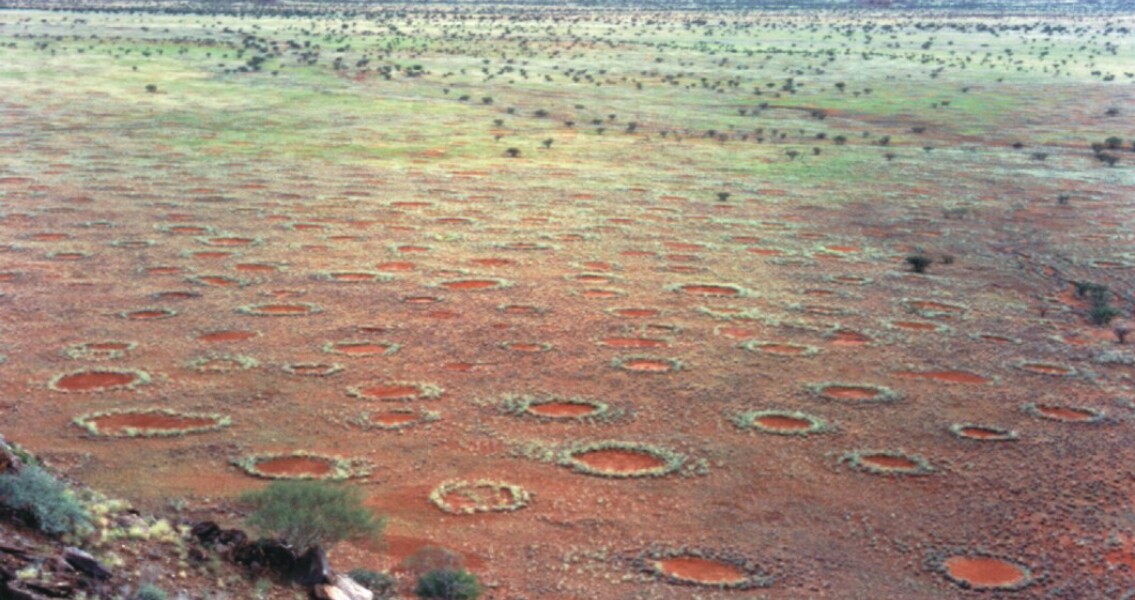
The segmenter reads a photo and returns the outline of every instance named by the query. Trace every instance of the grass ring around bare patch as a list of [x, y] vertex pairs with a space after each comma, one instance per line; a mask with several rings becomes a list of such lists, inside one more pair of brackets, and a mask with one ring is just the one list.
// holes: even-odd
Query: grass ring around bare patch
[[532, 353], [537, 354], [551, 351], [554, 347], [552, 344], [543, 342], [519, 341], [507, 341], [500, 344], [500, 347], [511, 352], [522, 353]]
[[575, 444], [562, 451], [558, 461], [561, 466], [567, 467], [578, 473], [600, 477], [619, 478], [662, 477], [678, 471], [686, 460], [685, 456], [665, 448], [637, 442], [617, 441], [599, 441]]
[[514, 283], [506, 279], [486, 277], [463, 277], [465, 278], [443, 280], [432, 285], [432, 287], [455, 291], [495, 291], [509, 288], [514, 286]]
[[253, 369], [259, 366], [259, 361], [249, 356], [241, 355], [220, 354], [200, 357], [193, 360], [187, 366], [200, 373], [219, 374]]
[[146, 239], [118, 239], [110, 242], [108, 245], [112, 247], [123, 249], [141, 249], [148, 248], [155, 245], [154, 241]]
[[444, 389], [432, 384], [416, 382], [388, 381], [374, 381], [349, 387], [347, 391], [348, 395], [361, 400], [376, 401], [398, 401], [405, 402], [440, 398], [444, 393]]
[[1021, 361], [1013, 365], [1019, 369], [1031, 373], [1053, 377], [1071, 377], [1077, 375], [1077, 370], [1071, 366], [1037, 361]]
[[144, 371], [133, 369], [96, 368], [68, 372], [55, 375], [48, 383], [48, 388], [58, 392], [71, 393], [89, 393], [113, 390], [131, 390], [140, 386], [150, 383], [152, 377]]
[[541, 316], [548, 311], [544, 308], [532, 305], [514, 304], [502, 304], [497, 307], [498, 312], [509, 315], [526, 316]]
[[367, 476], [373, 471], [369, 462], [359, 459], [348, 459], [300, 450], [292, 452], [256, 454], [238, 458], [231, 463], [252, 476], [270, 479], [297, 479], [342, 480]]
[[933, 473], [934, 469], [926, 459], [920, 456], [892, 450], [856, 450], [845, 453], [840, 457], [840, 461], [859, 471], [878, 475], [899, 476], [924, 476]]
[[455, 515], [465, 515], [483, 512], [512, 512], [527, 506], [531, 500], [531, 493], [520, 486], [495, 480], [482, 479], [477, 481], [455, 480], [445, 481], [430, 492], [429, 499], [432, 503], [444, 512]]
[[93, 254], [81, 251], [54, 251], [46, 254], [45, 257], [50, 260], [57, 261], [77, 261], [84, 260], [94, 255]]
[[733, 418], [733, 423], [739, 428], [749, 430], [755, 430], [766, 433], [789, 436], [806, 436], [829, 431], [829, 426], [822, 418], [799, 411], [769, 410], [749, 411], [739, 414]]
[[125, 311], [118, 313], [120, 317], [128, 320], [143, 321], [162, 320], [172, 318], [178, 315], [177, 311], [172, 309], [161, 307], [149, 307], [129, 311]]
[[702, 282], [691, 282], [689, 283], [680, 283], [667, 285], [664, 289], [668, 291], [703, 297], [716, 297], [735, 298], [752, 296], [752, 292], [739, 285], [730, 283]]
[[1087, 407], [1077, 407], [1048, 402], [1037, 402], [1024, 404], [1021, 409], [1028, 414], [1039, 418], [1067, 423], [1086, 424], [1095, 424], [1104, 421], [1107, 413], [1099, 409]]
[[980, 591], [1017, 591], [1022, 590], [1039, 580], [1030, 568], [1016, 560], [982, 552], [964, 552], [945, 554], [931, 558], [928, 566], [949, 581], [962, 589]]
[[962, 439], [986, 442], [1016, 441], [1020, 439], [1017, 431], [1011, 429], [989, 425], [985, 425], [962, 422], [952, 424], [949, 429], [952, 434]]
[[813, 395], [826, 400], [843, 402], [855, 404], [873, 404], [892, 403], [901, 399], [901, 395], [887, 387], [870, 384], [831, 382], [809, 385], [808, 391]]
[[666, 548], [643, 551], [632, 562], [637, 570], [666, 583], [676, 585], [707, 587], [730, 590], [744, 590], [770, 587], [775, 582], [775, 578], [762, 570], [753, 561], [736, 554], [698, 548]]
[[137, 343], [133, 342], [114, 340], [104, 340], [79, 343], [68, 347], [62, 353], [69, 358], [73, 359], [98, 361], [119, 359], [125, 356], [127, 352], [137, 347]]
[[550, 395], [507, 394], [498, 401], [502, 412], [517, 416], [533, 418], [545, 422], [588, 422], [603, 421], [612, 417], [613, 412], [607, 403], [597, 400], [579, 397], [566, 397]]
[[164, 408], [151, 408], [149, 409], [130, 409], [103, 411], [80, 415], [73, 420], [74, 424], [95, 436], [104, 437], [159, 437], [176, 436], [217, 431], [231, 425], [231, 418], [225, 415], [215, 414], [186, 413]]
[[254, 282], [247, 279], [238, 278], [225, 275], [215, 274], [205, 274], [192, 276], [186, 279], [187, 282], [196, 285], [212, 287], [233, 287], [233, 288], [246, 287]]
[[262, 304], [247, 305], [239, 307], [237, 311], [242, 314], [261, 317], [298, 317], [315, 315], [322, 312], [322, 308], [317, 305], [310, 303], [260, 303]]
[[206, 246], [219, 247], [245, 247], [259, 245], [263, 242], [261, 239], [253, 237], [247, 237], [232, 235], [221, 234], [219, 235], [205, 236], [195, 237], [196, 241]]
[[331, 376], [343, 371], [344, 365], [337, 363], [289, 363], [282, 366], [283, 371], [291, 375], [310, 377], [326, 377]]
[[349, 424], [359, 427], [364, 430], [370, 430], [374, 429], [388, 431], [395, 431], [421, 424], [429, 423], [440, 420], [440, 414], [434, 411], [422, 410], [417, 410], [410, 408], [396, 407], [376, 413], [369, 411], [365, 411], [356, 417], [348, 420]]
[[377, 271], [361, 270], [352, 270], [350, 271], [330, 271], [317, 273], [312, 277], [319, 281], [347, 284], [356, 283], [380, 283], [393, 281], [395, 276], [385, 273]]
[[400, 345], [391, 342], [362, 340], [345, 340], [347, 341], [328, 342], [322, 346], [322, 352], [346, 356], [359, 357], [380, 355], [387, 356], [395, 354], [401, 349]]
[[614, 368], [636, 374], [662, 374], [673, 373], [688, 368], [683, 362], [677, 359], [643, 355], [615, 357], [610, 364]]
[[781, 357], [810, 357], [822, 352], [819, 348], [812, 346], [779, 342], [756, 340], [749, 340], [740, 344], [739, 347], [745, 350], [756, 353]]

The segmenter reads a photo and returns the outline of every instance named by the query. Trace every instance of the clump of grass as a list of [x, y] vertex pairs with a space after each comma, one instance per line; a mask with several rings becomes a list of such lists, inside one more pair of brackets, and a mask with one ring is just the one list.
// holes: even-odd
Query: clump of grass
[[328, 546], [343, 540], [377, 539], [384, 526], [384, 520], [373, 513], [363, 505], [364, 498], [361, 492], [355, 488], [312, 481], [274, 482], [264, 489], [243, 494], [240, 500], [254, 508], [247, 521], [255, 529], [263, 533], [286, 541], [296, 548], [308, 548], [315, 545]]
[[355, 271], [334, 271], [317, 273], [312, 277], [319, 281], [342, 284], [375, 283], [381, 283], [393, 281], [396, 278], [393, 275], [376, 271], [357, 270]]
[[285, 302], [289, 306], [296, 306], [303, 307], [303, 312], [292, 312], [284, 313], [267, 311], [268, 307], [280, 305], [282, 303], [271, 302], [249, 305], [244, 305], [237, 308], [238, 313], [251, 316], [264, 317], [298, 317], [309, 316], [321, 313], [323, 309], [317, 305], [311, 303], [299, 302]]
[[1095, 408], [1076, 406], [1066, 406], [1053, 403], [1040, 402], [1036, 403], [1026, 403], [1021, 407], [1024, 412], [1035, 417], [1069, 423], [1097, 424], [1103, 422], [1107, 416], [1104, 411]]
[[481, 596], [482, 588], [474, 575], [462, 569], [441, 569], [427, 572], [420, 576], [415, 587], [415, 593], [419, 598], [445, 600], [475, 600]]
[[[527, 506], [531, 500], [531, 493], [520, 486], [495, 480], [482, 479], [471, 482], [464, 480], [452, 480], [444, 482], [430, 493], [429, 500], [444, 512], [457, 515], [465, 515], [480, 512], [512, 512]], [[447, 498], [454, 494], [460, 497], [462, 503], [454, 504]]]
[[47, 535], [58, 536], [77, 533], [88, 528], [90, 524], [90, 516], [67, 485], [36, 465], [26, 463], [19, 472], [0, 475], [0, 503], [24, 518], [33, 526]]
[[[349, 387], [347, 391], [349, 396], [362, 400], [400, 401], [431, 400], [439, 398], [443, 395], [445, 390], [439, 386], [427, 383], [394, 381], [392, 382], [371, 382]], [[367, 395], [364, 389], [377, 384], [381, 384], [390, 387], [409, 387], [415, 390], [415, 394], [386, 398], [374, 398]]]

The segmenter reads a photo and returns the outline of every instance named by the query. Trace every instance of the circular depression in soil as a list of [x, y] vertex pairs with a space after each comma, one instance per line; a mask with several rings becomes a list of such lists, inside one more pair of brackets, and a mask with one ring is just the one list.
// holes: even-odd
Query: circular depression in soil
[[1025, 411], [1034, 416], [1051, 420], [1070, 423], [1097, 423], [1104, 419], [1105, 413], [1097, 409], [1084, 407], [1076, 407], [1046, 403], [1031, 403], [1024, 406]]
[[662, 476], [675, 472], [684, 461], [684, 457], [661, 447], [631, 442], [601, 442], [590, 444], [585, 444], [566, 450], [560, 462], [577, 472], [590, 475], [615, 478], [654, 477]]
[[743, 429], [754, 429], [761, 432], [779, 435], [793, 436], [805, 436], [826, 431], [828, 427], [824, 420], [813, 415], [797, 411], [765, 410], [761, 411], [753, 411], [740, 414], [734, 420], [735, 425]]
[[964, 439], [987, 442], [1013, 441], [1019, 439], [1017, 432], [1009, 429], [995, 426], [964, 423], [951, 424], [950, 431], [956, 436]]
[[411, 401], [423, 399], [434, 399], [440, 397], [444, 391], [440, 388], [431, 384], [408, 382], [372, 382], [348, 388], [348, 395], [363, 400], [392, 401]]
[[684, 368], [680, 360], [666, 358], [643, 356], [637, 356], [635, 357], [624, 357], [616, 358], [611, 364], [616, 368], [625, 371], [638, 374], [663, 374], [676, 372]]
[[527, 506], [531, 499], [531, 494], [520, 486], [503, 482], [487, 480], [470, 481], [457, 480], [445, 482], [433, 490], [429, 497], [430, 501], [444, 512], [457, 515], [473, 514], [480, 512], [511, 512]]
[[742, 287], [732, 284], [710, 283], [691, 283], [672, 286], [671, 289], [690, 295], [714, 297], [737, 297], [745, 295], [745, 291]]
[[135, 437], [174, 436], [220, 430], [232, 422], [226, 415], [183, 413], [168, 409], [137, 409], [131, 410], [99, 412], [80, 416], [74, 419], [74, 423], [94, 435], [112, 437]]
[[324, 377], [333, 375], [340, 372], [344, 369], [343, 365], [336, 363], [290, 363], [282, 366], [282, 368], [286, 373], [297, 376], [316, 377]]
[[891, 402], [898, 400], [898, 394], [886, 387], [867, 384], [825, 383], [811, 386], [810, 387], [811, 392], [823, 399], [836, 401], [867, 404]]
[[820, 349], [815, 347], [804, 345], [781, 342], [753, 340], [749, 340], [740, 345], [741, 348], [751, 352], [776, 356], [789, 357], [804, 357], [813, 356], [819, 353]]
[[353, 460], [301, 451], [289, 453], [250, 455], [236, 460], [233, 464], [252, 476], [274, 479], [314, 479], [337, 480], [364, 476], [370, 473], [369, 465], [363, 461]]
[[741, 557], [721, 554], [695, 549], [674, 549], [647, 552], [639, 556], [635, 561], [641, 570], [651, 574], [665, 582], [678, 585], [701, 586], [738, 590], [767, 587], [773, 583], [773, 578], [764, 573], [749, 561]]
[[979, 555], [960, 555], [947, 558], [940, 565], [941, 571], [949, 580], [966, 589], [985, 590], [1016, 590], [1024, 588], [1032, 582], [1032, 574], [1028, 568], [1016, 562], [996, 557]]
[[179, 314], [175, 310], [164, 308], [148, 308], [120, 313], [120, 317], [130, 320], [144, 321], [159, 320], [171, 318]]
[[508, 395], [503, 398], [501, 405], [506, 412], [516, 415], [534, 417], [541, 420], [550, 421], [586, 421], [607, 415], [610, 409], [609, 405], [601, 401], [579, 397], [564, 397], [553, 395], [530, 396], [526, 395]]
[[150, 375], [143, 371], [132, 369], [89, 369], [60, 374], [53, 377], [49, 383], [49, 388], [56, 391], [74, 393], [97, 392], [122, 389], [130, 389], [149, 383]]
[[502, 279], [488, 278], [481, 279], [472, 278], [468, 279], [462, 279], [443, 281], [436, 285], [447, 290], [464, 291], [489, 291], [507, 288], [511, 285], [508, 281]]
[[70, 346], [64, 350], [64, 354], [73, 359], [96, 360], [110, 360], [124, 357], [127, 352], [137, 347], [137, 343], [122, 341], [113, 341], [96, 341], [86, 342]]
[[391, 355], [395, 353], [400, 349], [399, 345], [389, 342], [355, 341], [341, 341], [326, 344], [322, 347], [325, 352], [347, 356], [353, 356], [358, 357], [380, 355]]
[[885, 450], [881, 451], [866, 450], [849, 452], [840, 459], [859, 471], [882, 475], [896, 475], [915, 476], [928, 475], [934, 471], [926, 459], [920, 456], [906, 454], [901, 452]]
[[253, 316], [276, 317], [285, 317], [308, 316], [320, 313], [322, 310], [319, 306], [308, 303], [265, 303], [261, 304], [243, 306], [238, 309], [240, 313]]

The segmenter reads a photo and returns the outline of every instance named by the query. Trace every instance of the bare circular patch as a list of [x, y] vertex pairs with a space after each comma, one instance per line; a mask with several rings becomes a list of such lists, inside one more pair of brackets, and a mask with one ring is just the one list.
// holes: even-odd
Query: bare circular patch
[[937, 565], [938, 569], [948, 580], [965, 589], [984, 590], [1019, 590], [1025, 588], [1035, 580], [1029, 568], [1017, 562], [997, 557], [979, 554], [949, 556]]
[[679, 371], [686, 366], [680, 361], [675, 359], [647, 356], [631, 356], [627, 357], [618, 357], [612, 361], [612, 366], [617, 369], [638, 374], [664, 374]]
[[125, 319], [139, 321], [148, 321], [168, 319], [174, 317], [178, 314], [176, 310], [165, 308], [144, 308], [131, 311], [122, 312], [118, 315]]
[[110, 360], [122, 358], [129, 351], [137, 347], [137, 343], [124, 341], [109, 340], [86, 342], [70, 346], [64, 350], [64, 354], [70, 358], [86, 360]]
[[1102, 410], [1085, 407], [1077, 407], [1048, 403], [1030, 403], [1023, 406], [1024, 411], [1034, 416], [1051, 420], [1069, 423], [1097, 423], [1103, 421], [1106, 415]]
[[231, 420], [228, 416], [213, 414], [184, 413], [164, 408], [153, 408], [149, 409], [134, 409], [99, 412], [78, 416], [72, 422], [96, 436], [116, 437], [145, 437], [174, 436], [215, 431], [219, 430], [231, 424]]
[[314, 304], [308, 303], [264, 303], [260, 304], [242, 306], [237, 309], [239, 313], [253, 316], [270, 317], [289, 317], [310, 316], [322, 312], [322, 308]]
[[87, 369], [57, 375], [50, 380], [48, 387], [55, 391], [71, 393], [84, 393], [126, 389], [131, 389], [149, 383], [151, 378], [149, 374], [143, 371], [134, 369]]
[[825, 383], [808, 386], [811, 393], [826, 400], [863, 404], [887, 403], [897, 401], [900, 395], [886, 387], [867, 384]]
[[339, 373], [344, 369], [343, 365], [336, 363], [291, 363], [281, 366], [286, 373], [297, 376], [316, 377], [327, 377]]
[[839, 460], [858, 470], [874, 474], [886, 475], [917, 476], [928, 475], [934, 471], [930, 464], [925, 458], [915, 455], [909, 455], [901, 452], [886, 450], [877, 451], [869, 450], [847, 452]]
[[325, 344], [322, 348], [324, 352], [354, 357], [358, 357], [382, 355], [388, 356], [396, 353], [400, 350], [400, 346], [391, 342], [379, 341], [339, 341]]
[[806, 436], [827, 431], [828, 427], [823, 419], [809, 414], [797, 411], [763, 410], [742, 413], [732, 420], [737, 427], [744, 429], [753, 429], [766, 433], [790, 436]]
[[409, 382], [391, 382], [381, 381], [366, 383], [348, 388], [348, 395], [363, 400], [390, 401], [412, 401], [424, 399], [437, 399], [445, 392], [442, 388], [432, 384]]
[[966, 423], [955, 423], [950, 426], [951, 433], [960, 438], [977, 441], [988, 442], [1013, 441], [1018, 440], [1019, 436], [1016, 431], [1009, 429], [995, 426]]
[[303, 451], [290, 452], [292, 453], [250, 455], [233, 461], [234, 465], [253, 476], [272, 479], [305, 479], [340, 480], [368, 476], [372, 469], [368, 462], [361, 460], [346, 459]]
[[783, 357], [809, 357], [818, 354], [821, 350], [818, 348], [811, 346], [781, 342], [766, 341], [758, 340], [749, 340], [739, 345], [742, 349], [761, 354]]
[[685, 456], [663, 448], [643, 443], [614, 441], [603, 441], [577, 445], [564, 451], [559, 462], [563, 466], [568, 467], [576, 472], [596, 476], [616, 478], [661, 477], [677, 471], [685, 461]]
[[432, 491], [429, 496], [430, 501], [444, 512], [456, 515], [464, 515], [482, 512], [511, 512], [526, 507], [531, 502], [531, 494], [520, 486], [498, 481], [481, 479], [476, 481], [454, 480], [444, 482]]

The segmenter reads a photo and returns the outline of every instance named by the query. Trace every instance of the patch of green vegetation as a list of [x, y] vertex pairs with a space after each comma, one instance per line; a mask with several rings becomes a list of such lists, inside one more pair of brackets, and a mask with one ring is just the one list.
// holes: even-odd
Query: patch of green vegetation
[[365, 507], [363, 493], [356, 488], [311, 481], [272, 482], [264, 489], [247, 493], [241, 496], [241, 501], [253, 509], [247, 520], [248, 524], [263, 533], [286, 541], [296, 548], [305, 549], [315, 545], [327, 547], [342, 540], [374, 540], [381, 534], [385, 521]]
[[76, 533], [86, 530], [90, 524], [90, 516], [69, 487], [38, 466], [27, 463], [19, 472], [0, 475], [0, 503], [24, 517], [36, 528], [48, 535], [59, 536]]

